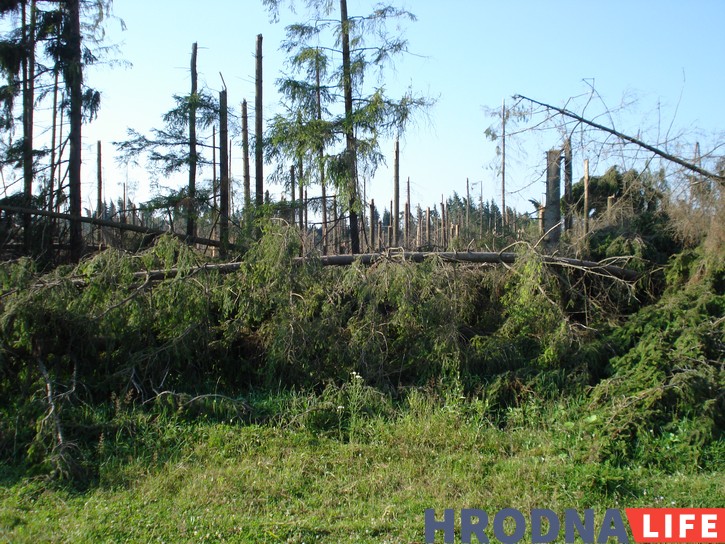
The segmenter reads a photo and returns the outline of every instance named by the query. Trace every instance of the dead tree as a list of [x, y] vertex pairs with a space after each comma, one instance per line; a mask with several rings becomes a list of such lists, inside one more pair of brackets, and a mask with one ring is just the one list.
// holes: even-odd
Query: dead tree
[[560, 185], [561, 181], [560, 172], [561, 150], [556, 149], [547, 152], [547, 182], [546, 200], [544, 212], [544, 221], [545, 241], [547, 245], [552, 246], [557, 245], [560, 239], [561, 225], [561, 211], [560, 202], [561, 192]]

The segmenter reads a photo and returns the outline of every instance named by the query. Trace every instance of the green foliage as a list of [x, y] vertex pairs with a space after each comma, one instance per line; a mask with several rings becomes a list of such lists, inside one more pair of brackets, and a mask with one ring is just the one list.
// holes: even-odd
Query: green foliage
[[[114, 143], [125, 162], [137, 162], [140, 157], [146, 157], [148, 165], [152, 171], [165, 176], [187, 169], [192, 164], [192, 158], [189, 153], [189, 118], [192, 108], [195, 113], [198, 129], [209, 128], [219, 117], [219, 103], [210, 93], [200, 92], [193, 95], [181, 96], [174, 96], [175, 107], [163, 115], [164, 129], [152, 129], [153, 136], [149, 137], [142, 134], [133, 129], [128, 129], [129, 140]], [[197, 156], [193, 157], [198, 165], [210, 164], [210, 160], [197, 152]]]
[[694, 258], [690, 253], [676, 257], [667, 275], [670, 282], [669, 292], [657, 303], [643, 309], [610, 334], [609, 339], [617, 354], [611, 361], [613, 375], [596, 386], [592, 393], [592, 408], [603, 412], [607, 422], [597, 446], [602, 457], [621, 463], [636, 461], [655, 464], [670, 470], [701, 466], [707, 461], [706, 451], [721, 442], [725, 421], [722, 416], [725, 411], [724, 337], [725, 295], [715, 287], [725, 271], [722, 259]]
[[[474, 414], [498, 425], [515, 427], [561, 398], [579, 399], [567, 414], [576, 420], [590, 418], [593, 435], [582, 454], [624, 465], [635, 463], [655, 464], [663, 470], [679, 470], [679, 459], [713, 466], [722, 429], [724, 277], [723, 260], [699, 250], [675, 256], [663, 274], [668, 284], [664, 298], [618, 323], [623, 297], [611, 280], [551, 268], [532, 250], [522, 251], [510, 270], [456, 265], [432, 258], [418, 265], [389, 257], [370, 266], [322, 267], [313, 257], [299, 262], [300, 240], [297, 230], [271, 220], [234, 272], [222, 275], [203, 266], [208, 260], [173, 237], [160, 237], [153, 247], [135, 256], [110, 249], [74, 267], [42, 274], [30, 259], [0, 265], [0, 397], [3, 415], [0, 430], [1, 457], [91, 483], [100, 477], [96, 444], [122, 426], [119, 413], [231, 421], [275, 420], [348, 441], [367, 441], [369, 421], [389, 415], [406, 390], [417, 387], [455, 413]], [[278, 408], [248, 406], [234, 399], [250, 391], [297, 391]], [[579, 327], [579, 304], [586, 304], [587, 327]], [[656, 446], [669, 447], [670, 457], [648, 455]], [[127, 410], [108, 409], [123, 398]], [[584, 280], [588, 283], [584, 295], [575, 292]], [[606, 305], [597, 303], [599, 296], [611, 297]], [[623, 307], [631, 312], [631, 299]]]
[[[407, 11], [389, 6], [378, 6], [369, 15], [350, 17], [344, 24], [330, 16], [334, 7], [325, 1], [306, 2], [312, 22], [290, 25], [281, 48], [290, 55], [288, 62], [292, 72], [279, 80], [278, 87], [285, 100], [286, 113], [277, 115], [272, 121], [264, 142], [268, 161], [276, 159], [278, 166], [274, 178], [288, 185], [292, 182], [287, 175], [289, 163], [305, 162], [303, 184], [328, 182], [337, 188], [340, 201], [343, 196], [356, 200], [357, 175], [372, 176], [384, 159], [379, 147], [379, 139], [384, 136], [400, 135], [416, 114], [432, 106], [432, 101], [416, 95], [410, 90], [398, 99], [388, 98], [383, 87], [371, 88], [367, 85], [370, 73], [376, 70], [382, 71], [393, 59], [407, 51], [407, 41], [397, 36], [391, 36], [386, 29], [389, 23], [405, 20], [415, 21], [415, 17]], [[350, 59], [340, 62], [336, 60], [344, 36], [349, 37]], [[267, 8], [276, 17], [281, 3], [277, 1], [264, 1]], [[351, 105], [342, 103], [347, 86], [355, 98]], [[354, 139], [354, 157], [350, 156], [351, 150], [344, 145], [346, 137]]]

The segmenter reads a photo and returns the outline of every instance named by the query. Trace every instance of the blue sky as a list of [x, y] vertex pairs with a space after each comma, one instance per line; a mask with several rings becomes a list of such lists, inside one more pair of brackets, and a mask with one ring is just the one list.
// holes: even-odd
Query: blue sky
[[[494, 122], [484, 109], [500, 107], [502, 100], [520, 94], [558, 106], [566, 105], [569, 98], [596, 90], [598, 95], [585, 112], [592, 117], [626, 103], [627, 108], [597, 120], [656, 143], [684, 130], [686, 146], [698, 139], [706, 146], [722, 140], [725, 112], [722, 103], [725, 74], [722, 67], [725, 50], [725, 2], [718, 0], [642, 0], [574, 1], [406, 0], [395, 3], [413, 12], [419, 20], [403, 25], [412, 55], [399, 58], [382, 80], [391, 97], [410, 87], [438, 102], [401, 140], [401, 178], [411, 178], [412, 200], [425, 206], [440, 202], [441, 194], [465, 193], [467, 177], [484, 198], [500, 201], [500, 180], [494, 167], [497, 146], [484, 138], [484, 130]], [[191, 43], [199, 42], [199, 71], [203, 82], [212, 92], [221, 89], [221, 71], [229, 90], [229, 103], [238, 109], [243, 98], [254, 103], [254, 52], [257, 33], [264, 36], [265, 76], [265, 118], [280, 110], [274, 84], [285, 64], [279, 49], [285, 25], [308, 18], [301, 1], [296, 15], [284, 9], [279, 23], [272, 23], [260, 0], [208, 0], [202, 4], [189, 0], [115, 0], [114, 14], [125, 21], [127, 31], [112, 21], [108, 24], [108, 40], [121, 46], [119, 56], [133, 64], [128, 68], [96, 67], [87, 76], [88, 83], [104, 93], [100, 118], [85, 128], [84, 195], [94, 195], [96, 139], [104, 142], [104, 172], [108, 198], [119, 196], [123, 182], [128, 178], [136, 202], [151, 196], [150, 182], [143, 170], [123, 168], [112, 161], [112, 141], [125, 139], [127, 126], [143, 132], [161, 125], [161, 115], [172, 107], [172, 95], [188, 93]], [[527, 210], [527, 198], [541, 198], [545, 149], [561, 146], [561, 135], [552, 130], [516, 136], [509, 146], [507, 203]], [[382, 167], [368, 186], [367, 195], [380, 203], [389, 202], [392, 191], [392, 170]], [[367, 13], [375, 3], [358, 0], [349, 0], [350, 15]], [[233, 175], [241, 177], [241, 148], [233, 148]], [[618, 158], [598, 155], [597, 169], [603, 171]], [[575, 180], [581, 175], [584, 149], [578, 157], [575, 150]], [[586, 100], [581, 97], [568, 105], [580, 111]], [[383, 142], [383, 151], [392, 156], [393, 142]], [[282, 188], [271, 186], [271, 192], [279, 197]], [[170, 180], [168, 185], [179, 186], [182, 180]]]

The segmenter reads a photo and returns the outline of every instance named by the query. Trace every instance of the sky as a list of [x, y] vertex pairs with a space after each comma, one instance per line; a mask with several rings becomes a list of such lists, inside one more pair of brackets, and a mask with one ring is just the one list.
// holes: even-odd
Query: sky
[[[484, 130], [497, 121], [486, 112], [519, 94], [560, 107], [582, 108], [587, 98], [569, 99], [596, 91], [596, 96], [585, 113], [596, 117], [608, 108], [615, 112], [597, 121], [615, 123], [616, 129], [659, 142], [668, 134], [685, 133], [686, 141], [723, 142], [725, 111], [723, 107], [725, 36], [725, 0], [576, 0], [446, 0], [396, 0], [395, 5], [413, 11], [418, 21], [405, 23], [400, 30], [408, 41], [409, 54], [399, 57], [379, 82], [391, 97], [400, 96], [407, 88], [437, 101], [401, 138], [401, 179], [411, 181], [412, 202], [429, 207], [455, 192], [465, 196], [467, 178], [474, 195], [500, 202], [500, 176], [497, 171], [496, 144], [485, 139]], [[198, 68], [202, 85], [215, 94], [222, 88], [221, 72], [228, 89], [230, 107], [238, 109], [245, 98], [253, 116], [256, 35], [264, 36], [264, 117], [269, 118], [282, 109], [274, 84], [285, 68], [285, 57], [279, 49], [286, 25], [309, 20], [303, 1], [297, 0], [297, 13], [282, 9], [279, 23], [271, 21], [260, 0], [114, 0], [114, 14], [119, 20], [106, 21], [106, 41], [120, 47], [114, 57], [128, 62], [128, 66], [96, 65], [87, 73], [87, 83], [102, 92], [102, 106], [97, 120], [84, 127], [83, 206], [94, 208], [97, 139], [103, 143], [103, 169], [107, 199], [118, 198], [126, 181], [131, 199], [139, 203], [155, 193], [147, 172], [115, 162], [113, 142], [125, 139], [128, 126], [144, 133], [162, 126], [161, 116], [173, 106], [173, 96], [188, 93], [191, 44], [199, 42]], [[553, 130], [512, 136], [507, 157], [507, 204], [526, 210], [528, 198], [539, 198], [543, 190], [544, 151], [561, 145], [561, 135]], [[382, 141], [382, 151], [391, 159], [366, 186], [366, 196], [388, 204], [392, 194], [392, 141]], [[367, 14], [376, 2], [349, 0], [349, 15]], [[232, 174], [238, 181], [242, 174], [240, 141], [234, 141]], [[583, 158], [574, 153], [574, 179], [581, 177]], [[180, 188], [185, 179], [160, 180], [161, 184]], [[278, 199], [283, 188], [272, 185], [269, 192]], [[608, 164], [605, 158], [595, 167], [603, 172]]]

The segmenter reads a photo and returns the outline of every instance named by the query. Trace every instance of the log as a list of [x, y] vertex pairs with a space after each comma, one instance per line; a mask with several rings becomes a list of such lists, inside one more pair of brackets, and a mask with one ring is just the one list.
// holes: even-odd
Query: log
[[[455, 262], [485, 264], [513, 264], [516, 259], [516, 253], [508, 252], [501, 253], [495, 252], [417, 252], [406, 251], [397, 253], [372, 253], [356, 255], [335, 255], [293, 260], [297, 264], [318, 258], [322, 266], [343, 266], [350, 265], [357, 261], [365, 266], [384, 259], [396, 259], [419, 263], [430, 257], [436, 257], [448, 262]], [[587, 270], [628, 281], [635, 281], [639, 276], [638, 272], [628, 269], [603, 263], [571, 258], [548, 256], [542, 256], [543, 262], [548, 265], [557, 266], [562, 266]]]
[[[296, 265], [301, 265], [305, 263], [319, 262], [322, 266], [349, 266], [356, 262], [366, 265], [385, 260], [395, 260], [419, 263], [428, 258], [436, 257], [448, 262], [500, 265], [504, 264], [510, 265], [515, 263], [518, 254], [510, 252], [418, 252], [405, 251], [388, 253], [371, 253], [352, 255], [340, 255], [301, 257], [294, 258], [292, 262]], [[627, 281], [634, 281], [638, 279], [639, 273], [629, 269], [603, 263], [570, 258], [547, 256], [542, 256], [542, 260], [546, 265], [576, 268], [589, 271]], [[168, 270], [156, 270], [134, 273], [140, 279], [146, 278], [155, 281], [175, 277], [178, 273], [178, 269], [173, 268]], [[236, 272], [242, 265], [241, 261], [232, 263], [206, 264], [194, 270], [216, 271], [220, 273], [227, 273]]]

